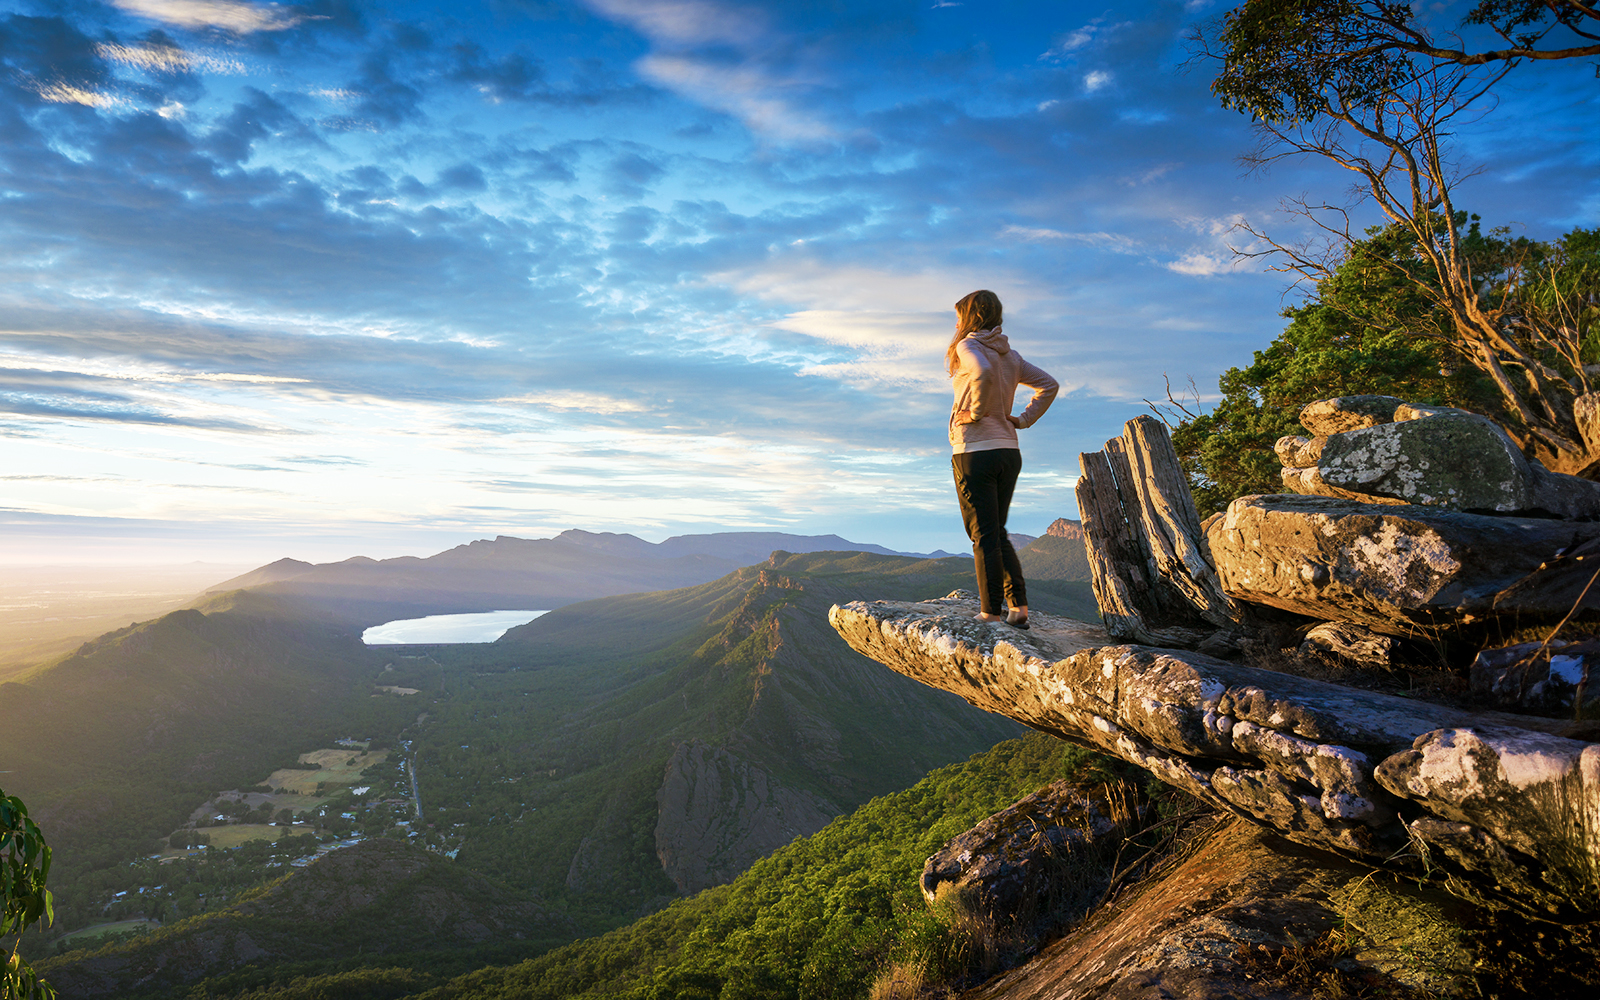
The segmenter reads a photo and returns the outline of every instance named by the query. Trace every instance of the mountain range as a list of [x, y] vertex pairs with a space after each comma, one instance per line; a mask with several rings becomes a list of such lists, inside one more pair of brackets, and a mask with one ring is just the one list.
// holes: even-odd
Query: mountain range
[[[507, 536], [470, 542], [426, 558], [402, 557], [380, 560], [358, 556], [338, 562], [316, 564], [285, 558], [208, 588], [212, 594], [245, 588], [314, 601], [323, 608], [368, 625], [396, 618], [509, 609], [550, 609], [581, 600], [615, 594], [689, 586], [714, 580], [737, 568], [764, 560], [772, 552], [860, 551], [888, 555], [904, 555], [876, 545], [851, 542], [836, 535], [804, 536], [775, 532], [730, 532], [675, 536], [655, 544], [633, 535], [570, 529], [548, 539], [524, 539]], [[925, 558], [946, 557], [941, 551]]]

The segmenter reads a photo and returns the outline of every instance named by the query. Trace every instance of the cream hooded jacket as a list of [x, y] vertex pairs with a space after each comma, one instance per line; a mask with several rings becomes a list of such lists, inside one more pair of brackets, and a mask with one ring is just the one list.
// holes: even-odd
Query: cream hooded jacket
[[949, 435], [954, 453], [959, 453], [1019, 447], [1016, 428], [1007, 417], [1011, 413], [1017, 386], [1021, 384], [1033, 388], [1033, 396], [1019, 418], [1021, 427], [1030, 427], [1045, 413], [1058, 392], [1058, 383], [1049, 374], [1029, 363], [1011, 348], [1000, 327], [972, 332], [956, 344], [958, 367], [953, 376], [954, 399], [949, 425]]

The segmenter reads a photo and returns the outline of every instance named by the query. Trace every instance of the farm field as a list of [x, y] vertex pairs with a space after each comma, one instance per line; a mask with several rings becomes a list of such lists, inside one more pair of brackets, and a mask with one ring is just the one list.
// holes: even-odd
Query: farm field
[[[348, 748], [327, 748], [299, 754], [300, 763], [319, 765], [317, 770], [286, 768], [275, 771], [260, 784], [276, 790], [270, 793], [255, 791], [239, 793], [232, 790], [218, 793], [193, 811], [186, 826], [169, 834], [193, 833], [206, 836], [211, 849], [229, 849], [254, 840], [276, 840], [285, 829], [294, 835], [312, 832], [313, 828], [299, 823], [290, 829], [261, 822], [211, 826], [203, 824], [219, 813], [244, 807], [255, 811], [266, 807], [265, 817], [272, 818], [285, 808], [294, 814], [309, 812], [362, 782], [361, 771], [387, 761], [389, 750], [368, 751]], [[160, 852], [163, 859], [185, 856], [193, 852], [190, 848], [164, 846]]]
[[319, 770], [281, 769], [272, 773], [263, 783], [275, 789], [281, 788], [290, 795], [273, 795], [275, 808], [305, 808], [321, 802], [321, 798], [314, 799], [319, 784], [324, 786], [324, 799], [329, 791], [336, 791], [359, 783], [362, 770], [387, 760], [390, 751], [382, 750], [369, 752], [334, 748], [313, 751], [299, 755], [299, 762], [319, 765]]
[[[239, 824], [209, 828], [204, 831], [210, 838], [211, 849], [225, 849], [237, 847], [255, 840], [277, 840], [287, 832], [293, 834], [308, 832], [309, 828], [302, 827], [297, 830], [289, 827], [279, 827], [268, 824]], [[174, 854], [184, 854], [184, 851], [175, 851]]]
[[155, 929], [161, 926], [159, 921], [140, 918], [136, 918], [92, 925], [64, 936], [61, 940], [63, 943], [84, 942], [108, 935], [143, 928]]

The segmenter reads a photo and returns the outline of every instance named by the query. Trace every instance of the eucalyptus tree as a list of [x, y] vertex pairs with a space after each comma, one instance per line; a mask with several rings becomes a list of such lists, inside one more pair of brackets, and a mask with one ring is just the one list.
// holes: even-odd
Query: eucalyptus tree
[[1505, 426], [1529, 455], [1556, 471], [1600, 477], [1600, 266], [1567, 252], [1567, 245], [1513, 239], [1503, 229], [1473, 243], [1453, 189], [1469, 173], [1456, 162], [1449, 145], [1456, 132], [1492, 110], [1496, 85], [1525, 63], [1600, 57], [1600, 0], [1481, 0], [1445, 31], [1414, 13], [1410, 5], [1379, 0], [1250, 0], [1203, 26], [1195, 36], [1203, 53], [1221, 63], [1211, 89], [1224, 106], [1252, 116], [1262, 141], [1244, 160], [1254, 167], [1305, 154], [1323, 158], [1354, 174], [1355, 202], [1295, 199], [1285, 207], [1311, 223], [1312, 239], [1286, 243], [1251, 225], [1241, 227], [1257, 241], [1245, 256], [1272, 256], [1275, 267], [1318, 285], [1331, 281], [1362, 238], [1350, 212], [1360, 202], [1374, 203], [1407, 250], [1382, 264], [1430, 304], [1415, 324], [1393, 327], [1394, 332], [1436, 340], [1491, 381], [1500, 396]]
[[5, 795], [0, 789], [0, 939], [14, 935], [15, 942], [0, 971], [0, 1000], [52, 1000], [56, 995], [53, 989], [41, 980], [20, 954], [22, 932], [44, 919], [47, 924], [53, 920], [53, 898], [46, 885], [51, 863], [51, 849], [20, 798]]

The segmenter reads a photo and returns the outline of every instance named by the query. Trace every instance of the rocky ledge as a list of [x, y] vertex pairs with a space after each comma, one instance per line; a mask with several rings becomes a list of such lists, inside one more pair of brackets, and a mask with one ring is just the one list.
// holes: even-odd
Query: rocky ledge
[[1457, 872], [1519, 907], [1564, 919], [1600, 916], [1600, 746], [1569, 737], [1583, 724], [1452, 708], [1255, 668], [1193, 651], [1124, 644], [1114, 645], [1101, 627], [1035, 614], [1030, 632], [976, 620], [977, 603], [959, 592], [946, 598], [916, 603], [856, 602], [831, 608], [829, 621], [854, 649], [908, 676], [1048, 733], [1119, 756], [1208, 803], [1302, 843], [1375, 864]]

